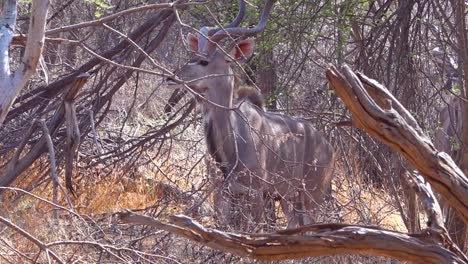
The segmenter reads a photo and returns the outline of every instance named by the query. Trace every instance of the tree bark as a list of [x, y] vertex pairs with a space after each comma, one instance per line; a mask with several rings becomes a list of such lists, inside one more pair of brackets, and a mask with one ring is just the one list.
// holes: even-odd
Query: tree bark
[[13, 33], [16, 22], [17, 8], [15, 0], [6, 0], [0, 19], [3, 22], [0, 28], [0, 34], [5, 36], [0, 42], [1, 65], [0, 74], [0, 128], [5, 118], [15, 99], [19, 93], [26, 85], [32, 75], [34, 74], [41, 55], [44, 43], [46, 20], [49, 4], [49, 0], [34, 0], [32, 3], [32, 10], [26, 46], [24, 55], [18, 68], [15, 73], [11, 73], [9, 62], [9, 46], [13, 37]]
[[348, 66], [343, 66], [340, 73], [334, 66], [330, 66], [326, 72], [327, 77], [337, 94], [343, 101], [352, 113], [354, 125], [380, 140], [405, 157], [447, 201], [461, 216], [466, 224], [468, 220], [468, 180], [449, 155], [443, 152], [437, 151], [430, 140], [422, 131], [415, 120], [405, 108], [381, 85], [375, 81], [361, 74], [357, 77]]
[[411, 235], [369, 226], [357, 226], [342, 224], [326, 224], [310, 225], [294, 229], [285, 230], [267, 234], [240, 234], [230, 233], [204, 227], [190, 218], [183, 215], [171, 216], [168, 222], [159, 221], [151, 217], [135, 214], [131, 212], [118, 213], [123, 222], [150, 226], [170, 232], [190, 239], [215, 249], [241, 256], [263, 261], [283, 260], [319, 256], [327, 256], [339, 254], [364, 254], [391, 257], [416, 263], [463, 263], [468, 260], [463, 256], [459, 256], [439, 245], [433, 243], [431, 239], [435, 239], [441, 234], [428, 230], [423, 234]]

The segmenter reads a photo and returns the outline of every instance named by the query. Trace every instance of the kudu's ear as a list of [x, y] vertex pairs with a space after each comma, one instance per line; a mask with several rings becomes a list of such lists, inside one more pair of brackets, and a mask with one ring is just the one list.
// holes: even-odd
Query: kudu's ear
[[187, 41], [190, 49], [192, 52], [198, 52], [198, 37], [195, 35], [191, 33], [188, 33], [187, 37]]
[[252, 55], [254, 50], [255, 44], [254, 40], [252, 39], [247, 39], [239, 42], [229, 53], [235, 60], [240, 62], [243, 63], [247, 61]]

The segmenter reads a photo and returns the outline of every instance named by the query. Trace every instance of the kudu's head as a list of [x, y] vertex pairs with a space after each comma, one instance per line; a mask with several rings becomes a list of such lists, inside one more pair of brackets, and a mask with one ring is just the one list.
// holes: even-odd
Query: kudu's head
[[[229, 36], [233, 38], [244, 38], [254, 36], [264, 29], [270, 11], [274, 1], [268, 0], [263, 11], [259, 24], [254, 28], [241, 28], [237, 26], [242, 22], [245, 12], [245, 4], [243, 0], [239, 0], [239, 12], [237, 16], [229, 25], [219, 28], [204, 27], [200, 29], [200, 33], [196, 34], [188, 33], [187, 40], [190, 50], [195, 53], [194, 58], [176, 72], [178, 78], [186, 83], [186, 85], [196, 92], [207, 95], [210, 99], [222, 96], [232, 96], [232, 92], [234, 85], [234, 78], [232, 69], [232, 65], [237, 62], [241, 63], [245, 62], [252, 56], [255, 44], [252, 39], [239, 40], [236, 44], [229, 52], [219, 49], [217, 44], [223, 39]], [[167, 79], [168, 84], [175, 84], [175, 81], [171, 78]]]
[[248, 60], [252, 55], [255, 44], [253, 40], [249, 39], [240, 41], [229, 53], [216, 49], [211, 53], [203, 53], [198, 50], [199, 39], [196, 35], [189, 33], [187, 39], [190, 48], [195, 54], [193, 58], [176, 73], [179, 78], [187, 83], [188, 86], [195, 91], [201, 93], [208, 93], [211, 88], [216, 89], [230, 89], [226, 86], [232, 86], [234, 81], [233, 71], [231, 67], [233, 63], [237, 62], [242, 63]]

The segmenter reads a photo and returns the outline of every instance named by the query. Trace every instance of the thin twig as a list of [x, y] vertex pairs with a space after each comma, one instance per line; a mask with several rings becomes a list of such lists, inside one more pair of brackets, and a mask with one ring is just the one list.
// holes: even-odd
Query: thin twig
[[33, 259], [32, 259], [26, 255], [15, 248], [16, 247], [12, 245], [7, 241], [1, 237], [0, 236], [0, 241], [1, 241], [9, 248], [17, 254], [24, 258], [29, 260], [29, 261], [33, 262]]
[[[41, 119], [40, 122], [43, 130], [43, 134], [46, 140], [49, 151], [50, 166], [51, 170], [51, 175], [54, 182], [54, 203], [58, 205], [57, 196], [56, 185], [60, 188], [63, 193], [66, 200], [72, 210], [75, 210], [70, 198], [66, 192], [65, 188], [63, 187], [58, 178], [57, 171], [57, 166], [55, 156], [55, 152], [52, 140], [46, 123], [45, 120]], [[58, 219], [58, 215], [56, 215], [56, 219]], [[57, 213], [57, 210], [55, 210], [55, 213]]]
[[163, 67], [156, 62], [148, 53], [130, 38], [126, 35], [115, 29], [111, 27], [106, 24], [103, 24], [104, 27], [108, 29], [122, 37], [127, 41], [134, 47], [139, 51], [150, 61], [153, 66], [159, 69], [169, 75], [172, 75], [173, 73], [164, 67]]
[[94, 113], [92, 109], [89, 109], [89, 117], [91, 126], [91, 130], [93, 134], [93, 141], [95, 146], [97, 150], [98, 155], [101, 155], [103, 151], [100, 143], [98, 143], [98, 139], [99, 135], [97, 133], [94, 120]]
[[173, 3], [162, 3], [143, 6], [127, 9], [108, 16], [107, 16], [94, 20], [80, 23], [61, 27], [48, 30], [44, 33], [47, 35], [51, 35], [62, 32], [68, 31], [85, 27], [96, 26], [101, 26], [103, 23], [112, 21], [113, 20], [132, 13], [145, 11], [148, 10], [169, 9], [174, 8], [183, 8], [189, 6], [197, 6], [206, 4], [206, 2], [178, 3], [181, 1], [177, 1]]
[[11, 228], [20, 234], [27, 239], [35, 244], [42, 250], [47, 251], [46, 255], [49, 254], [59, 263], [65, 263], [65, 262], [61, 260], [59, 256], [54, 252], [49, 249], [48, 249], [47, 245], [20, 227], [15, 224], [11, 222], [7, 219], [0, 216], [0, 222]]

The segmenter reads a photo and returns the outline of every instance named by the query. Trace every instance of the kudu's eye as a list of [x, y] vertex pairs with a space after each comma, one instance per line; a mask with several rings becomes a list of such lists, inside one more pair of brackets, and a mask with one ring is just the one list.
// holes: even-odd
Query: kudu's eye
[[201, 60], [197, 63], [202, 66], [206, 66], [210, 63], [209, 62], [205, 60]]

